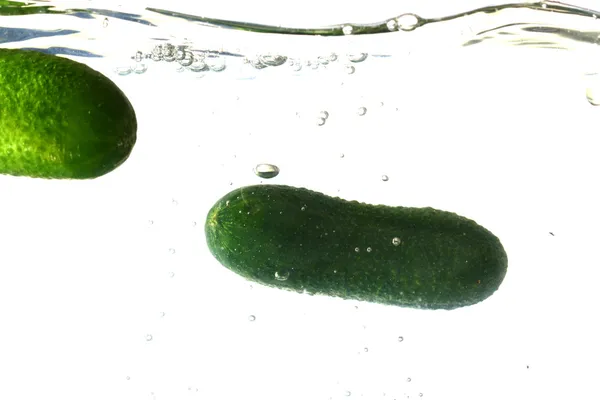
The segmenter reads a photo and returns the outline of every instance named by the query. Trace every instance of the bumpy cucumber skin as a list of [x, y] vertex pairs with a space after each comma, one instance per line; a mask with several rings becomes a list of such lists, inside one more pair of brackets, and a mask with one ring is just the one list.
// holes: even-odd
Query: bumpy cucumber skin
[[136, 141], [137, 121], [135, 111], [124, 93], [108, 78], [86, 65], [65, 58], [34, 51], [0, 49], [0, 174], [53, 179], [90, 179], [99, 177], [115, 169], [128, 158]]
[[[428, 208], [413, 208], [366, 204], [332, 197], [302, 188], [278, 185], [257, 185], [236, 189], [219, 200], [208, 213], [205, 226], [207, 244], [214, 257], [224, 266], [249, 280], [273, 287], [311, 294], [317, 294], [419, 309], [453, 309], [478, 303], [492, 295], [499, 287], [507, 272], [507, 256], [498, 238], [477, 223], [454, 213]], [[400, 244], [394, 246], [393, 239], [400, 238]]]

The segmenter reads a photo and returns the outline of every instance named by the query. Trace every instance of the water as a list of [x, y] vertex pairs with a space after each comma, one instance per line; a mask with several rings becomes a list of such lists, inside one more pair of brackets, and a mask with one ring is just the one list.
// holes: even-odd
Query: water
[[[269, 399], [414, 398], [441, 399], [594, 397], [595, 362], [598, 358], [596, 245], [598, 241], [597, 146], [600, 93], [600, 24], [595, 10], [554, 2], [498, 4], [406, 2], [400, 5], [377, 1], [360, 10], [341, 3], [329, 10], [317, 1], [302, 2], [302, 7], [269, 8], [257, 3], [235, 7], [185, 2], [33, 2], [27, 7], [0, 1], [0, 46], [36, 49], [87, 63], [116, 81], [133, 103], [139, 118], [138, 142], [129, 160], [110, 175], [88, 182], [51, 182], [0, 176], [1, 246], [0, 312], [4, 328], [0, 334], [0, 398], [27, 399], [57, 396], [63, 399], [140, 398], [258, 398]], [[303, 186], [343, 198], [382, 204], [441, 208], [474, 218], [501, 238], [509, 255], [509, 273], [500, 291], [482, 304], [457, 311], [428, 313], [334, 299], [283, 292], [249, 283], [219, 266], [204, 246], [203, 227], [206, 213], [218, 198], [236, 187], [263, 182]], [[350, 243], [352, 255], [377, 259], [381, 246], [402, 246], [402, 232], [385, 243]], [[294, 275], [281, 270], [273, 280], [293, 279]]]

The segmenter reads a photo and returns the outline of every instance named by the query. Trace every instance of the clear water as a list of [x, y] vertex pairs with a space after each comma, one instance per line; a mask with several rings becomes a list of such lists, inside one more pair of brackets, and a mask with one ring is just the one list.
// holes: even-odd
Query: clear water
[[[130, 158], [117, 170], [94, 181], [68, 182], [0, 176], [0, 252], [0, 398], [123, 399], [470, 399], [595, 398], [600, 394], [595, 381], [599, 355], [597, 313], [599, 195], [596, 190], [600, 77], [600, 23], [594, 10], [556, 2], [505, 4], [437, 4], [420, 1], [393, 8], [379, 1], [362, 10], [337, 4], [331, 11], [315, 0], [296, 7], [243, 2], [235, 6], [172, 1], [155, 4], [108, 2], [31, 2], [27, 16], [16, 2], [0, 1], [0, 46], [11, 48], [33, 48], [85, 62], [113, 79], [131, 99], [139, 118], [138, 142]], [[221, 268], [205, 247], [203, 220], [212, 203], [233, 188], [259, 182], [289, 184], [370, 203], [437, 207], [473, 218], [501, 238], [509, 257], [509, 272], [500, 290], [482, 304], [450, 312], [427, 312], [276, 291], [247, 282]]]

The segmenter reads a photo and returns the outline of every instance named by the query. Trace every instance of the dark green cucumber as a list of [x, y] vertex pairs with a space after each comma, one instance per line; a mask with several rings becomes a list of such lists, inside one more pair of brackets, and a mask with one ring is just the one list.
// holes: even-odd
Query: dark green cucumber
[[61, 57], [34, 51], [0, 49], [0, 174], [59, 179], [83, 179], [96, 178], [115, 169], [128, 158], [136, 141], [137, 122], [134, 109], [125, 95], [110, 79], [86, 65]]
[[474, 304], [486, 299], [498, 289], [507, 272], [507, 256], [498, 238], [477, 223], [454, 213], [428, 208], [413, 208], [372, 205], [330, 197], [307, 189], [276, 185], [256, 185], [234, 190], [219, 200], [208, 213], [205, 226], [206, 239], [210, 251], [221, 264], [247, 279], [269, 286], [300, 292], [423, 309], [453, 309]]

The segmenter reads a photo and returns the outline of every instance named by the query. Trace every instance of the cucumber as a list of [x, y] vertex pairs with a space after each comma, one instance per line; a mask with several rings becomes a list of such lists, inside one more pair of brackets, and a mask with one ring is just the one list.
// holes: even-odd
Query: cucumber
[[205, 225], [205, 235], [209, 251], [222, 265], [246, 279], [268, 286], [302, 293], [323, 295], [418, 309], [454, 309], [478, 303], [492, 295], [499, 287], [507, 271], [507, 256], [499, 239], [474, 221], [453, 213], [430, 208], [413, 208], [366, 204], [332, 197], [302, 188], [279, 185], [254, 185], [233, 190], [215, 203], [208, 213]]
[[0, 49], [0, 174], [53, 179], [90, 179], [99, 177], [115, 169], [128, 158], [136, 141], [137, 121], [135, 111], [126, 96], [110, 79], [86, 65], [61, 57], [34, 51]]

